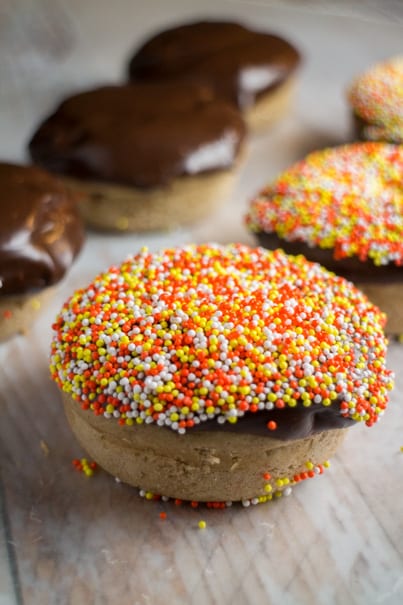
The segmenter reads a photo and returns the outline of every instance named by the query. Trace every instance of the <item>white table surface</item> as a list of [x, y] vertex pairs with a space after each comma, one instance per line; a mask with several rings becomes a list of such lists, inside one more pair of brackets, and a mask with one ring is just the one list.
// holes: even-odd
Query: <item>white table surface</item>
[[[110, 605], [208, 604], [231, 605], [281, 604], [396, 605], [403, 603], [403, 435], [402, 381], [403, 345], [390, 345], [389, 364], [398, 373], [388, 412], [375, 428], [354, 427], [325, 475], [296, 488], [290, 498], [246, 509], [236, 506], [225, 511], [199, 510], [141, 500], [135, 489], [119, 484], [101, 471], [90, 479], [72, 470], [71, 459], [84, 455], [63, 418], [58, 394], [48, 375], [50, 325], [63, 300], [77, 287], [87, 284], [95, 274], [146, 244], [152, 249], [184, 243], [208, 241], [254, 243], [242, 221], [248, 199], [269, 179], [310, 150], [351, 140], [350, 120], [344, 94], [352, 77], [373, 62], [403, 52], [403, 5], [402, 1], [322, 2], [207, 1], [197, 4], [191, 1], [67, 0], [0, 0], [0, 157], [4, 160], [25, 160], [25, 145], [39, 120], [46, 115], [63, 95], [98, 83], [121, 81], [129, 54], [148, 33], [177, 22], [202, 17], [230, 18], [285, 35], [298, 45], [304, 56], [295, 104], [288, 116], [266, 134], [250, 139], [247, 157], [227, 205], [204, 222], [189, 229], [157, 234], [105, 236], [90, 234], [80, 258], [30, 333], [0, 345], [0, 516], [0, 605]], [[203, 531], [197, 527], [201, 518], [208, 524]], [[168, 517], [163, 521], [158, 515], [163, 509]]]

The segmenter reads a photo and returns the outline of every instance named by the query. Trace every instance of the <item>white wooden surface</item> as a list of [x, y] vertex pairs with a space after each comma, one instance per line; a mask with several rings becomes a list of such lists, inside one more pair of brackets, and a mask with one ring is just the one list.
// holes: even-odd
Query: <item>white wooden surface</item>
[[[398, 605], [403, 602], [403, 435], [402, 380], [403, 347], [394, 343], [390, 349], [390, 365], [398, 374], [389, 411], [377, 427], [354, 427], [327, 474], [296, 488], [290, 498], [245, 510], [237, 506], [225, 511], [197, 510], [141, 500], [135, 491], [100, 473], [90, 480], [71, 469], [71, 459], [84, 455], [65, 423], [56, 389], [49, 379], [47, 366], [51, 323], [61, 303], [76, 287], [87, 284], [94, 274], [146, 244], [152, 249], [191, 241], [254, 242], [241, 221], [249, 197], [269, 178], [311, 149], [350, 140], [350, 122], [343, 92], [352, 77], [372, 62], [403, 51], [403, 6], [400, 0], [381, 2], [306, 2], [208, 1], [198, 4], [192, 1], [66, 0], [0, 0], [0, 158], [23, 161], [25, 145], [36, 124], [64, 94], [98, 83], [120, 81], [131, 50], [150, 32], [181, 20], [203, 17], [240, 18], [243, 22], [288, 36], [301, 48], [304, 58], [294, 110], [270, 132], [252, 140], [232, 198], [219, 213], [192, 229], [161, 234], [105, 237], [91, 234], [79, 260], [29, 335], [16, 338], [0, 347], [0, 457], [2, 487], [0, 493], [0, 605], [87, 605], [231, 604], [235, 605], [278, 604]], [[208, 523], [205, 530], [197, 529], [200, 518]], [[164, 521], [158, 517], [162, 509], [168, 515]]]

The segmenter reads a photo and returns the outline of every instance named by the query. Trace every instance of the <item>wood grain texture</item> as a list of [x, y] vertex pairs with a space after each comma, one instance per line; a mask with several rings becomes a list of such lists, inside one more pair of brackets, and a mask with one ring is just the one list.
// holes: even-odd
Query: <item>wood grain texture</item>
[[[257, 27], [274, 30], [296, 41], [305, 55], [296, 102], [290, 114], [269, 133], [252, 139], [231, 200], [211, 218], [190, 229], [147, 235], [102, 236], [91, 234], [76, 265], [28, 334], [0, 345], [0, 454], [4, 501], [9, 527], [0, 531], [0, 604], [55, 605], [158, 605], [163, 604], [230, 605], [398, 605], [403, 602], [403, 513], [402, 508], [403, 446], [403, 346], [391, 344], [389, 362], [398, 375], [389, 410], [380, 424], [370, 429], [354, 426], [328, 473], [295, 489], [290, 497], [271, 504], [245, 509], [235, 506], [225, 511], [200, 510], [141, 500], [135, 491], [99, 471], [91, 480], [72, 470], [71, 459], [84, 455], [65, 423], [59, 396], [47, 373], [52, 318], [72, 290], [89, 282], [93, 275], [147, 244], [152, 249], [181, 243], [209, 241], [254, 243], [241, 221], [250, 196], [281, 169], [314, 148], [347, 141], [352, 133], [343, 93], [352, 77], [373, 61], [402, 52], [403, 29], [399, 2], [384, 2], [359, 20], [360, 3], [324, 2], [317, 11], [315, 2], [303, 3], [208, 1], [201, 5], [183, 0], [139, 2], [126, 0], [87, 2], [76, 0], [3, 0], [0, 4], [0, 158], [23, 161], [26, 142], [39, 120], [67, 93], [101, 82], [119, 81], [131, 51], [150, 32], [180, 20], [209, 16], [237, 18]], [[203, 531], [197, 527], [201, 518], [208, 524]], [[158, 518], [162, 509], [168, 514], [165, 520]]]

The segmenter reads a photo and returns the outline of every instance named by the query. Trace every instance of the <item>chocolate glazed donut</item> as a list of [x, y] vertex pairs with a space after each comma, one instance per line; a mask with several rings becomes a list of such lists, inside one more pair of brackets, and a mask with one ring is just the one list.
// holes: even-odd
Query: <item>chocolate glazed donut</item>
[[212, 87], [217, 95], [238, 107], [243, 113], [249, 128], [253, 130], [260, 130], [267, 127], [284, 113], [288, 108], [292, 92], [294, 76], [300, 61], [300, 53], [291, 43], [279, 36], [268, 33], [254, 31], [236, 23], [213, 21], [203, 21], [178, 26], [151, 37], [139, 48], [130, 60], [128, 71], [130, 80], [134, 83], [141, 82], [188, 81], [206, 84]]
[[0, 225], [0, 296], [19, 294], [43, 289], [57, 282], [62, 278], [81, 248], [84, 237], [82, 222], [72, 196], [62, 184], [52, 176], [39, 168], [0, 163], [0, 211], [3, 218]]
[[43, 301], [50, 293], [51, 287], [62, 279], [70, 267], [81, 248], [84, 238], [83, 224], [76, 206], [76, 200], [61, 182], [39, 168], [0, 163], [0, 210], [2, 218], [0, 226], [0, 339], [3, 340], [18, 332], [24, 331], [29, 326], [36, 311], [40, 309]]
[[205, 21], [178, 26], [150, 38], [134, 55], [129, 64], [129, 77], [134, 82], [148, 82], [166, 80], [184, 80], [208, 83], [213, 86], [220, 96], [234, 103], [241, 108], [245, 108], [255, 103], [258, 96], [282, 84], [296, 68], [300, 59], [299, 53], [291, 44], [281, 37], [267, 33], [253, 31], [237, 23]]
[[34, 161], [59, 174], [71, 189], [81, 192], [80, 209], [87, 223], [93, 228], [120, 231], [146, 231], [160, 229], [165, 230], [203, 218], [218, 205], [226, 200], [233, 184], [245, 137], [245, 124], [238, 110], [217, 96], [208, 85], [185, 83], [136, 84], [129, 86], [109, 86], [86, 91], [68, 98], [37, 129], [29, 145], [30, 152]]

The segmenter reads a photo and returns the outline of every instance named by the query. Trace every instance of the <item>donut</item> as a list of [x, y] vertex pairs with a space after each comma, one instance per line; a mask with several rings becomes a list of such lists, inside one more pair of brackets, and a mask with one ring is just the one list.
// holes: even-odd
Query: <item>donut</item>
[[220, 96], [237, 106], [243, 113], [248, 126], [252, 130], [257, 131], [267, 128], [288, 110], [294, 90], [294, 75], [300, 61], [300, 55], [297, 49], [285, 39], [276, 35], [254, 31], [237, 23], [214, 21], [203, 21], [183, 24], [161, 32], [151, 37], [135, 52], [129, 63], [129, 77], [132, 82], [170, 81], [191, 81], [209, 83]]
[[82, 221], [76, 207], [75, 200], [69, 192], [56, 178], [39, 168], [0, 162], [0, 210], [2, 218], [0, 225], [0, 340], [5, 340], [17, 333], [25, 331], [31, 324], [35, 316], [51, 293], [54, 285], [62, 279], [70, 267], [81, 248], [84, 237]]
[[387, 329], [389, 333], [399, 335], [403, 333], [403, 310], [400, 302], [403, 292], [403, 147], [379, 142], [362, 142], [313, 152], [281, 174], [252, 200], [246, 218], [246, 225], [256, 236], [260, 244], [268, 248], [283, 248], [288, 254], [304, 254], [309, 260], [320, 263], [328, 269], [354, 282], [388, 317]]
[[300, 256], [237, 244], [226, 245], [202, 244], [167, 249], [153, 253], [145, 249], [95, 278], [89, 286], [75, 292], [63, 306], [53, 325], [50, 372], [61, 392], [67, 419], [79, 442], [98, 465], [122, 481], [136, 487], [150, 499], [157, 495], [191, 502], [256, 504], [290, 493], [295, 484], [322, 473], [349, 428], [361, 421], [371, 427], [385, 411], [393, 377], [385, 365], [386, 340], [383, 332], [384, 314], [349, 282]]
[[224, 101], [216, 99], [210, 87], [184, 83], [179, 85], [165, 84], [141, 84], [130, 86], [109, 86], [83, 92], [66, 99], [50, 117], [45, 120], [32, 137], [29, 148], [33, 161], [53, 172], [57, 173], [74, 189], [83, 193], [80, 207], [87, 224], [94, 228], [118, 231], [142, 231], [168, 229], [204, 218], [225, 200], [232, 186], [245, 132], [244, 122], [239, 112]]
[[382, 141], [399, 144], [403, 143], [403, 56], [397, 56], [378, 63], [371, 67], [364, 73], [355, 78], [348, 91], [348, 100], [352, 108], [356, 132], [360, 139], [374, 141]]

